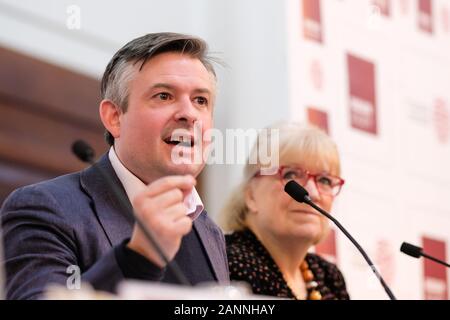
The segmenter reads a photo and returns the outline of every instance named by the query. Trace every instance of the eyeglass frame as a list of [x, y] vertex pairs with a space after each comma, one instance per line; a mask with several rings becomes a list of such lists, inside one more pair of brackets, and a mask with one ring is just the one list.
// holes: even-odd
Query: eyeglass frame
[[[278, 177], [281, 181], [285, 180], [286, 179], [282, 177], [282, 171], [287, 168], [296, 170], [304, 172], [307, 176], [306, 183], [312, 178], [316, 188], [320, 194], [328, 196], [332, 196], [335, 197], [339, 194], [342, 189], [342, 187], [345, 183], [345, 180], [338, 176], [327, 174], [327, 176], [338, 179], [339, 181], [339, 185], [338, 183], [339, 188], [336, 194], [329, 194], [321, 192], [320, 188], [317, 185], [316, 177], [320, 176], [325, 174], [324, 173], [320, 173], [314, 174], [307, 170], [303, 169], [299, 167], [291, 166], [280, 166], [277, 171], [276, 173]], [[269, 175], [262, 175], [260, 170], [253, 175], [254, 179], [256, 177], [271, 176]], [[296, 180], [294, 179], [289, 179], [292, 180]]]

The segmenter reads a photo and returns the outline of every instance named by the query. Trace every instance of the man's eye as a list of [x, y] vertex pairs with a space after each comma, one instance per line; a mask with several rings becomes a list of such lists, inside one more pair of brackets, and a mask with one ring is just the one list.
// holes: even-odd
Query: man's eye
[[208, 104], [208, 100], [204, 97], [196, 97], [195, 99], [196, 103], [200, 105], [204, 105], [207, 106]]
[[154, 96], [158, 98], [159, 98], [159, 99], [164, 101], [169, 100], [170, 96], [170, 94], [165, 92], [161, 92], [163, 93], [158, 93], [158, 94]]

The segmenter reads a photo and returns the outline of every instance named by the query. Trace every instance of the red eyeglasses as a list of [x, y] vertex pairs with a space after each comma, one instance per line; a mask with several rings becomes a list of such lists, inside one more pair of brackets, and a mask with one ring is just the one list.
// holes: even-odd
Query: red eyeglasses
[[[306, 170], [296, 167], [280, 166], [277, 173], [281, 181], [285, 184], [291, 180], [293, 180], [300, 184], [300, 185], [305, 186], [310, 178], [312, 178], [319, 193], [326, 195], [333, 196], [337, 196], [341, 190], [345, 180], [339, 177], [324, 173], [313, 174]], [[260, 172], [255, 174], [255, 177], [262, 176]]]

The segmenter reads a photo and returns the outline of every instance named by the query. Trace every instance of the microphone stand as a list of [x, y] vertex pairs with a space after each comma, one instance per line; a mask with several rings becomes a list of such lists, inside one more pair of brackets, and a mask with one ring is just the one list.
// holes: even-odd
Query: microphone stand
[[284, 189], [292, 198], [298, 202], [302, 203], [303, 202], [309, 205], [333, 222], [346, 236], [354, 245], [362, 255], [380, 282], [382, 286], [391, 300], [396, 300], [396, 298], [382, 277], [369, 257], [363, 249], [359, 244], [343, 226], [333, 217], [327, 212], [318, 206], [313, 202], [309, 196], [308, 192], [300, 185], [296, 181], [292, 180], [286, 184]]
[[311, 201], [310, 197], [306, 195], [305, 199], [305, 203], [306, 203], [318, 211], [329, 219], [342, 231], [358, 250], [366, 261], [375, 275], [379, 280], [382, 286], [387, 294], [391, 300], [396, 300], [396, 298], [382, 277], [369, 257], [363, 249], [355, 239], [351, 235], [337, 220], [324, 210]]

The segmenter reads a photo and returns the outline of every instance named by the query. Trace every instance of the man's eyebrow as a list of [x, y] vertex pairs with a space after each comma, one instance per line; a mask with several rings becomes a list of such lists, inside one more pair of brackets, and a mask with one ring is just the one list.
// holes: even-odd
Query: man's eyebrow
[[[165, 83], [156, 83], [149, 88], [149, 90], [155, 89], [162, 88], [170, 90], [176, 90], [176, 87], [172, 85]], [[198, 93], [205, 93], [211, 95], [212, 95], [211, 90], [207, 88], [196, 88], [198, 89], [194, 89], [193, 92]]]
[[175, 89], [175, 87], [169, 84], [165, 83], [157, 83], [155, 84], [154, 84], [145, 89], [144, 94], [145, 97], [152, 94], [152, 91], [153, 93], [155, 89], [162, 89], [174, 91]]
[[171, 84], [161, 83], [157, 83], [153, 85], [149, 88], [151, 89], [158, 88], [164, 88], [172, 90], [175, 89], [174, 86], [170, 85]]
[[199, 89], [195, 89], [194, 92], [197, 93], [205, 93], [211, 95], [211, 91], [209, 89], [205, 88], [197, 88]]

